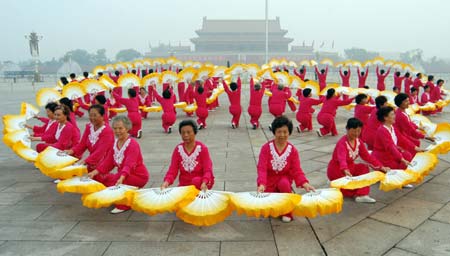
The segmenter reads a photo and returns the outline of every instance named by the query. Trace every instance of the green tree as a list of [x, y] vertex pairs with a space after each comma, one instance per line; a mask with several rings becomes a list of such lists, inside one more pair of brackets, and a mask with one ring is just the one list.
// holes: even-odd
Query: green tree
[[131, 61], [138, 58], [142, 57], [142, 54], [139, 52], [133, 49], [126, 49], [119, 51], [116, 55], [116, 61]]
[[366, 49], [360, 48], [356, 48], [354, 47], [350, 49], [345, 49], [344, 52], [347, 59], [350, 59], [360, 61], [364, 61], [372, 59], [380, 55], [379, 54], [378, 52], [367, 51]]
[[98, 49], [94, 55], [93, 56], [93, 64], [98, 65], [103, 65], [108, 63], [111, 61], [107, 58], [106, 53], [106, 49]]
[[90, 66], [94, 63], [93, 60], [93, 55], [92, 55], [87, 51], [83, 49], [78, 49], [67, 52], [62, 58], [62, 61], [65, 62], [69, 61], [69, 59], [78, 63], [79, 65], [84, 66]]

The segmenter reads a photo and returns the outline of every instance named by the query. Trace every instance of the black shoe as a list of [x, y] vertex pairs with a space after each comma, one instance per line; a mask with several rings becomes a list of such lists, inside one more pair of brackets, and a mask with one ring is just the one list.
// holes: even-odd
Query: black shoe
[[257, 125], [253, 124], [253, 130], [256, 130], [257, 129]]
[[166, 133], [171, 134], [172, 130], [172, 127], [169, 127], [168, 130], [168, 132]]
[[198, 129], [201, 130], [203, 129], [203, 125], [201, 124], [200, 124]]
[[299, 127], [297, 126], [296, 128], [299, 134], [300, 132], [301, 134], [301, 131]]
[[271, 132], [272, 130], [272, 126], [270, 124], [269, 127], [268, 127]]

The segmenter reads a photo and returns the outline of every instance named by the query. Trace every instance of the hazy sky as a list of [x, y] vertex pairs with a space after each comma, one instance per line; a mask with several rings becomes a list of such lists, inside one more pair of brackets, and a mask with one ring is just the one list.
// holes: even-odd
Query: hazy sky
[[[148, 44], [156, 45], [160, 41], [166, 43], [170, 40], [172, 44], [190, 44], [189, 39], [196, 36], [195, 30], [201, 28], [203, 15], [213, 19], [264, 19], [264, 0], [133, 0], [129, 1], [119, 0], [0, 0], [0, 61], [9, 60], [15, 61], [29, 59], [28, 41], [23, 37], [33, 30], [44, 36], [40, 44], [41, 59], [47, 60], [53, 57], [59, 57], [69, 50], [80, 48], [91, 52], [101, 48], [106, 48], [108, 57], [112, 57], [121, 49], [134, 48], [142, 52], [148, 51]], [[318, 0], [269, 0], [269, 18], [280, 17], [282, 28], [289, 30], [287, 36], [295, 39], [294, 44], [301, 45], [304, 39], [308, 43], [315, 39], [317, 45], [323, 41], [330, 42], [335, 39], [335, 46], [338, 51], [355, 46], [383, 52], [396, 52], [419, 48], [423, 49], [426, 57], [437, 56], [450, 59], [450, 0]]]

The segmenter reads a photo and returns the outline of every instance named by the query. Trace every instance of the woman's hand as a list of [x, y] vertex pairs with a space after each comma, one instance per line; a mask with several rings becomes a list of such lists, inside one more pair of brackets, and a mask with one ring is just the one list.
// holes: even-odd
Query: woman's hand
[[166, 189], [169, 185], [170, 184], [166, 181], [164, 181], [161, 185], [161, 190]]
[[41, 141], [41, 139], [42, 138], [38, 137], [31, 136], [29, 137], [30, 141]]
[[124, 176], [120, 176], [120, 177], [116, 183], [115, 186], [121, 185], [123, 182], [125, 178]]
[[93, 179], [94, 177], [95, 176], [99, 174], [99, 171], [98, 170], [94, 170], [90, 172], [86, 175], [90, 178]]
[[259, 193], [263, 193], [265, 190], [265, 186], [264, 185], [260, 185], [259, 187], [258, 185], [257, 192]]
[[410, 165], [410, 162], [403, 158], [402, 157], [401, 162], [407, 166]]
[[33, 126], [29, 125], [30, 124], [25, 124], [24, 127], [29, 129], [33, 129]]
[[415, 147], [415, 151], [418, 152], [426, 152], [426, 150], [419, 147]]
[[306, 191], [306, 192], [315, 191], [315, 188], [311, 185], [309, 183], [305, 183], [304, 182], [303, 187]]
[[380, 170], [385, 173], [389, 172], [391, 169], [388, 167], [381, 167]]
[[71, 155], [75, 152], [72, 150], [64, 150], [64, 151], [67, 155]]
[[427, 141], [435, 142], [435, 138], [430, 136], [427, 136], [423, 139], [429, 140]]
[[351, 170], [346, 169], [345, 171], [344, 169], [344, 174], [349, 177], [352, 177], [352, 175], [350, 171]]
[[201, 190], [204, 192], [206, 192], [208, 189], [207, 185], [204, 181], [201, 185]]

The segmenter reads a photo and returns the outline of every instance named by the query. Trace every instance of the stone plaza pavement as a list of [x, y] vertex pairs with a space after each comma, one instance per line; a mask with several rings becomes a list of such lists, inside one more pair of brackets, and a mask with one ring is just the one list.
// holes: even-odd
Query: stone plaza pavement
[[[279, 219], [255, 219], [233, 215], [223, 222], [211, 227], [196, 227], [178, 220], [174, 214], [151, 216], [131, 211], [116, 215], [109, 214], [109, 209], [89, 209], [82, 206], [79, 194], [58, 194], [51, 179], [44, 176], [30, 164], [19, 158], [1, 142], [0, 147], [0, 255], [236, 255], [384, 255], [395, 256], [412, 255], [450, 255], [450, 155], [439, 156], [440, 162], [423, 183], [410, 190], [398, 190], [386, 193], [378, 190], [378, 184], [372, 187], [371, 195], [379, 201], [375, 205], [357, 204], [349, 199], [345, 199], [342, 213], [312, 219], [298, 218], [290, 224], [281, 223]], [[247, 191], [256, 189], [256, 163], [261, 145], [272, 137], [267, 127], [272, 119], [265, 105], [262, 119], [263, 129], [252, 130], [248, 122], [249, 118], [246, 112], [248, 99], [248, 89], [244, 87], [242, 104], [244, 112], [241, 119], [241, 127], [235, 130], [230, 128], [226, 94], [220, 96], [221, 107], [207, 118], [208, 128], [199, 132], [198, 138], [208, 146], [213, 159], [216, 182], [214, 190]], [[289, 140], [299, 149], [302, 167], [311, 183], [317, 188], [327, 187], [326, 167], [336, 142], [344, 132], [344, 121], [354, 113], [340, 108], [337, 120], [340, 136], [320, 138], [314, 133], [299, 134], [295, 130]], [[146, 164], [151, 175], [148, 187], [159, 186], [169, 163], [172, 150], [180, 140], [178, 133], [164, 134], [160, 124], [160, 113], [152, 114], [143, 123], [144, 129], [143, 138], [139, 140]], [[0, 115], [20, 112], [20, 102], [25, 101], [35, 104], [34, 93], [30, 84], [14, 85], [0, 84]], [[431, 118], [434, 122], [450, 121], [448, 110], [444, 114]], [[79, 122], [82, 128], [88, 119], [84, 117]], [[179, 111], [178, 120], [185, 118], [185, 114]], [[295, 119], [294, 113], [289, 112], [288, 116]], [[319, 127], [314, 119], [314, 128]]]

